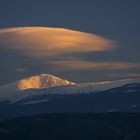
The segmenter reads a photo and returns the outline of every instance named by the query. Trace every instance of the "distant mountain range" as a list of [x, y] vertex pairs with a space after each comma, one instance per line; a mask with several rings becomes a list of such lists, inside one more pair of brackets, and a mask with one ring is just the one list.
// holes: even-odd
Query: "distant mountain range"
[[89, 112], [99, 113], [106, 112], [140, 112], [140, 106], [139, 102], [140, 96], [140, 79], [127, 79], [123, 80], [113, 81], [94, 83], [86, 83], [78, 84], [47, 74], [42, 74], [35, 76], [29, 77], [6, 85], [0, 86], [0, 120], [8, 119], [16, 117], [29, 115], [46, 113], [75, 112], [82, 112], [80, 113]]

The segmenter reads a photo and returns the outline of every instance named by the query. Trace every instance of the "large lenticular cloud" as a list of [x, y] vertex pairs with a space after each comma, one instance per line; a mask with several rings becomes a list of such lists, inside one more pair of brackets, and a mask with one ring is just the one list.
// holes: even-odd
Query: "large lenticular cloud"
[[0, 29], [0, 47], [3, 47], [18, 50], [27, 55], [38, 58], [42, 57], [41, 58], [53, 56], [61, 54], [77, 52], [77, 53], [103, 51], [113, 49], [115, 46], [114, 42], [112, 41], [96, 35], [77, 31], [69, 30], [70, 29], [57, 28], [37, 27], [22, 27], [18, 28]]
[[[3, 84], [17, 80], [18, 80], [27, 76], [33, 75], [46, 72], [58, 76], [62, 76], [62, 78], [68, 79], [72, 81], [79, 82], [84, 81], [88, 82], [91, 81], [95, 81], [99, 79], [103, 80], [106, 79], [108, 80], [108, 77], [114, 77], [117, 75], [122, 74], [127, 77], [130, 76], [135, 76], [139, 74], [140, 63], [127, 62], [123, 61], [122, 62], [114, 60], [111, 57], [108, 62], [101, 57], [100, 61], [96, 61], [96, 52], [102, 52], [111, 50], [115, 48], [116, 46], [115, 42], [111, 40], [93, 34], [76, 31], [60, 28], [36, 27], [17, 27], [19, 28], [14, 28], [0, 29], [0, 84]], [[95, 59], [91, 58], [91, 54], [95, 55]], [[112, 51], [109, 52], [111, 55]]]

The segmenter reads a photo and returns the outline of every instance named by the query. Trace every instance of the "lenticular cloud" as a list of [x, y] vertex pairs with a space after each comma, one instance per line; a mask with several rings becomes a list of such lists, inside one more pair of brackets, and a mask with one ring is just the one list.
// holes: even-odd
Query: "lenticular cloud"
[[15, 50], [17, 50], [27, 55], [38, 58], [45, 58], [57, 55], [61, 55], [69, 53], [78, 52], [76, 53], [91, 52], [101, 51], [110, 50], [114, 48], [115, 48], [115, 43], [112, 41], [99, 36], [93, 34], [76, 31], [70, 30], [68, 29], [58, 28], [38, 27], [17, 27], [19, 28], [14, 28], [0, 29], [0, 48], [4, 47], [5, 49], [9, 48]]

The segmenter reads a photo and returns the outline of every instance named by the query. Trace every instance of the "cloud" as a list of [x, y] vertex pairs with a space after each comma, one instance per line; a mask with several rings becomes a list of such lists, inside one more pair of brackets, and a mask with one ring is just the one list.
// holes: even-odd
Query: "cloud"
[[140, 63], [135, 63], [119, 62], [93, 62], [89, 61], [77, 60], [63, 60], [61, 61], [55, 61], [49, 62], [55, 67], [57, 67], [57, 70], [62, 71], [68, 71], [83, 70], [116, 70], [127, 69], [136, 68], [140, 68]]
[[136, 78], [140, 77], [140, 73], [111, 73], [107, 75], [112, 78], [119, 78], [117, 77], [126, 78]]
[[16, 71], [19, 72], [24, 72], [28, 70], [27, 68], [17, 68]]
[[[6, 83], [9, 81], [20, 79], [23, 76], [34, 74], [37, 74], [41, 72], [47, 72], [51, 74], [57, 74], [61, 76], [65, 76], [71, 80], [78, 81], [84, 77], [86, 81], [90, 80], [91, 81], [97, 79], [102, 79], [104, 74], [105, 76], [112, 77], [106, 74], [111, 73], [116, 69], [118, 74], [121, 70], [127, 72], [130, 68], [134, 73], [133, 68], [138, 71], [140, 67], [140, 63], [118, 62], [114, 61], [114, 62], [109, 62], [104, 60], [105, 57], [101, 57], [103, 53], [99, 56], [95, 54], [94, 60], [91, 56], [93, 51], [93, 55], [98, 52], [110, 51], [106, 55], [112, 54], [116, 52], [109, 50], [114, 50], [117, 47], [116, 42], [100, 36], [88, 33], [81, 32], [67, 29], [59, 28], [37, 27], [21, 27], [17, 28], [0, 29], [0, 55], [1, 59], [0, 60], [0, 78], [1, 76], [0, 84]], [[113, 61], [113, 57], [108, 59], [111, 61]], [[84, 58], [90, 60], [85, 62]], [[100, 60], [100, 62], [96, 62], [95, 60]], [[90, 74], [89, 71], [94, 71]], [[90, 51], [90, 56], [88, 55]], [[73, 79], [70, 78], [73, 77]]]
[[17, 50], [29, 56], [37, 58], [47, 58], [52, 57], [57, 55], [61, 55], [69, 53], [76, 53], [74, 52], [80, 53], [93, 52], [111, 50], [115, 48], [116, 46], [115, 42], [111, 40], [93, 34], [76, 31], [67, 29], [59, 28], [38, 27], [20, 27], [18, 28], [0, 29], [0, 47], [2, 47], [10, 49]]

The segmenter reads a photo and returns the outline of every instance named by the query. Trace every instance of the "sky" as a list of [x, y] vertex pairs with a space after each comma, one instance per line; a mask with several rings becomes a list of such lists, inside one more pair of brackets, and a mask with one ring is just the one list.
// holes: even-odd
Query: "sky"
[[[25, 48], [19, 51], [16, 46], [19, 42], [15, 44], [12, 42], [15, 47], [10, 44], [6, 39], [11, 41], [10, 38], [19, 38], [20, 43], [26, 43], [20, 37], [14, 34], [7, 33], [6, 35], [0, 35], [0, 85], [5, 84], [24, 77], [44, 72], [52, 74], [75, 82], [90, 82], [111, 80], [140, 77], [140, 55], [139, 57], [140, 49], [140, 43], [139, 39], [140, 29], [140, 19], [139, 15], [140, 11], [139, 4], [140, 6], [140, 1], [138, 0], [74, 0], [10, 0], [2, 0], [0, 3], [0, 33], [3, 28], [25, 27], [40, 26], [70, 29], [68, 35], [75, 38], [75, 34], [69, 34], [74, 31], [80, 31], [80, 42], [72, 42], [75, 46], [80, 44], [82, 49], [77, 48], [75, 49], [60, 49], [60, 45], [58, 45], [58, 49], [55, 53], [53, 52], [47, 53], [47, 56], [37, 57], [36, 53], [26, 53], [29, 51], [35, 52], [35, 50], [29, 50], [28, 46], [31, 42], [29, 41]], [[94, 43], [98, 38], [102, 38], [102, 44], [98, 44]], [[71, 45], [66, 42], [68, 41], [74, 41], [67, 38], [64, 45]], [[88, 50], [87, 45], [87, 41], [91, 42]], [[95, 49], [97, 45], [99, 46], [99, 50]], [[54, 46], [52, 43], [49, 47]], [[109, 49], [105, 47], [108, 45]], [[77, 51], [78, 49], [83, 51]], [[30, 35], [30, 33], [26, 35]]]

